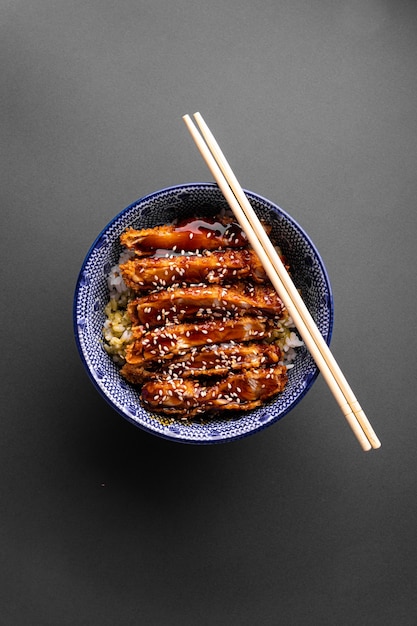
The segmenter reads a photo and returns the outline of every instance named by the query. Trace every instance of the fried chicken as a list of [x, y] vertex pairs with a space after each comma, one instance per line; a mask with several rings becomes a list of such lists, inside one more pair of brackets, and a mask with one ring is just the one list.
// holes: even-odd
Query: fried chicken
[[219, 220], [210, 221], [206, 220], [188, 220], [181, 224], [164, 225], [148, 229], [136, 230], [132, 228], [127, 229], [120, 237], [121, 244], [127, 248], [135, 250], [139, 255], [148, 253], [159, 249], [177, 251], [214, 250], [219, 248], [234, 247], [242, 247], [247, 245], [247, 237], [238, 224], [227, 220], [226, 224]]
[[127, 311], [131, 324], [131, 340], [126, 346], [121, 374], [129, 383], [141, 386], [141, 401], [149, 410], [171, 416], [189, 419], [206, 412], [211, 413], [221, 410], [250, 410], [283, 390], [287, 382], [287, 369], [283, 364], [281, 351], [276, 341], [278, 324], [288, 320], [288, 314], [256, 254], [249, 245], [245, 233], [231, 218], [193, 219], [170, 225], [140, 230], [129, 228], [120, 237], [121, 246], [134, 251], [135, 256], [120, 265], [121, 277], [131, 293]]
[[283, 304], [275, 290], [269, 286], [255, 286], [242, 283], [228, 287], [217, 285], [199, 285], [163, 290], [135, 299], [129, 304], [128, 311], [133, 323], [147, 325], [151, 327], [159, 326], [165, 323], [180, 322], [187, 319], [207, 317], [213, 315], [220, 317], [226, 316], [250, 314], [255, 315], [264, 315], [272, 317], [280, 315], [283, 310]]
[[147, 331], [141, 326], [132, 327], [133, 341], [126, 347], [126, 362], [139, 365], [145, 362], [160, 359], [169, 359], [178, 354], [185, 353], [194, 347], [210, 344], [218, 344], [226, 342], [245, 342], [269, 337], [273, 327], [272, 322], [266, 318], [261, 318], [246, 316], [236, 318], [217, 320], [210, 319], [199, 323], [190, 323], [176, 324], [158, 327]]
[[121, 370], [122, 375], [133, 384], [142, 384], [147, 380], [157, 378], [161, 380], [165, 378], [175, 377], [188, 378], [193, 377], [226, 375], [233, 371], [270, 366], [278, 363], [281, 358], [281, 350], [277, 345], [258, 342], [252, 342], [244, 344], [228, 343], [211, 344], [200, 347], [194, 347], [183, 355], [171, 357], [168, 364], [165, 359], [160, 358], [154, 361], [138, 364], [126, 363]]
[[224, 250], [208, 251], [198, 254], [172, 256], [167, 252], [168, 256], [134, 258], [121, 265], [120, 268], [124, 282], [131, 289], [135, 291], [153, 290], [179, 283], [195, 284], [203, 282], [216, 284], [250, 278], [257, 283], [264, 283], [268, 280], [265, 271], [256, 253], [251, 249], [232, 249], [228, 248]]
[[222, 380], [210, 385], [205, 385], [196, 380], [177, 378], [150, 381], [144, 384], [142, 391], [142, 396], [144, 404], [153, 411], [182, 416], [188, 418], [204, 412], [218, 410], [246, 410], [253, 409], [272, 396], [283, 390], [287, 381], [286, 366], [278, 365], [273, 367], [247, 370], [240, 373], [233, 373]]

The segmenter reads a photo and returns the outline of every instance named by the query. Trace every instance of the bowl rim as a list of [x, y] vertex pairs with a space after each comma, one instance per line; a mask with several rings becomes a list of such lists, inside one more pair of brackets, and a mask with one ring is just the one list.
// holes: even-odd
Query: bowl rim
[[[192, 182], [166, 186], [160, 189], [140, 197], [118, 212], [101, 230], [89, 247], [85, 255], [76, 280], [73, 301], [72, 312], [73, 330], [77, 349], [89, 378], [99, 393], [111, 407], [125, 419], [146, 432], [171, 441], [195, 445], [206, 445], [232, 442], [256, 434], [280, 420], [292, 410], [298, 404], [311, 388], [320, 373], [317, 366], [308, 383], [298, 395], [295, 400], [274, 419], [259, 423], [252, 430], [227, 437], [222, 437], [200, 440], [187, 439], [183, 436], [177, 435], [174, 431], [164, 432], [153, 429], [130, 416], [114, 403], [101, 387], [91, 371], [84, 353], [80, 340], [77, 319], [77, 309], [78, 295], [84, 271], [91, 255], [105, 234], [117, 220], [140, 204], [151, 201], [154, 197], [192, 187], [211, 188], [221, 191], [217, 183], [210, 182]], [[329, 346], [332, 338], [334, 320], [334, 300], [332, 288], [328, 273], [318, 249], [308, 234], [292, 216], [274, 202], [259, 193], [244, 189], [244, 193], [253, 198], [269, 205], [291, 223], [302, 235], [312, 248], [326, 284], [329, 313], [328, 332], [325, 341]]]

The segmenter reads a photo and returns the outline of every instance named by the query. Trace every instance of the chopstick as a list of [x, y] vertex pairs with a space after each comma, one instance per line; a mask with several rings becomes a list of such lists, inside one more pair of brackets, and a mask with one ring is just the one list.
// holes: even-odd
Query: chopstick
[[199, 127], [201, 135], [188, 114], [183, 116], [183, 120], [240, 225], [246, 234], [249, 242], [259, 257], [270, 279], [292, 318], [297, 329], [335, 398], [343, 414], [364, 451], [380, 448], [381, 444], [342, 372], [290, 277], [226, 159], [214, 137], [200, 113], [195, 113], [194, 117]]

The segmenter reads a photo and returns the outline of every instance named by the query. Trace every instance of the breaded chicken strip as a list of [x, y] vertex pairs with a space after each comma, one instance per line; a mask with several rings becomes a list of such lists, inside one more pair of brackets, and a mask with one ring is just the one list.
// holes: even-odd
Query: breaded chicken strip
[[275, 344], [250, 342], [245, 344], [226, 343], [209, 345], [198, 348], [194, 348], [184, 355], [174, 357], [168, 362], [162, 359], [138, 365], [127, 363], [121, 368], [121, 373], [131, 384], [142, 384], [147, 380], [156, 378], [160, 380], [176, 376], [183, 378], [220, 375], [226, 375], [233, 371], [270, 366], [279, 362], [281, 358], [281, 349]]
[[249, 313], [253, 315], [266, 315], [272, 317], [280, 315], [283, 310], [283, 304], [274, 288], [259, 285], [255, 286], [242, 284], [227, 287], [216, 285], [200, 285], [163, 290], [144, 296], [132, 301], [128, 307], [129, 314], [133, 324], [142, 324], [151, 327], [160, 326], [166, 323], [173, 322], [178, 323], [186, 319], [207, 317], [217, 313], [220, 316], [243, 315]]
[[176, 355], [187, 352], [193, 348], [205, 345], [235, 341], [236, 342], [245, 342], [262, 339], [270, 336], [273, 327], [271, 321], [266, 318], [243, 316], [235, 319], [209, 320], [198, 323], [187, 323], [175, 325], [158, 327], [147, 331], [140, 327], [132, 328], [133, 340], [126, 348], [126, 362], [139, 365], [145, 362], [160, 359], [169, 359]]
[[153, 411], [173, 415], [182, 414], [186, 420], [198, 414], [219, 409], [224, 410], [249, 410], [258, 406], [263, 402], [283, 390], [287, 381], [286, 366], [278, 365], [274, 367], [248, 370], [237, 374], [233, 373], [217, 383], [206, 386], [195, 380], [191, 379], [172, 378], [167, 380], [146, 382], [142, 389], [142, 399], [145, 406]]
[[258, 283], [263, 283], [268, 279], [265, 271], [256, 253], [251, 249], [232, 249], [228, 248], [224, 250], [206, 251], [202, 254], [134, 258], [121, 265], [120, 268], [125, 284], [134, 291], [145, 291], [180, 283], [194, 284], [204, 282], [217, 284], [223, 282], [229, 282], [249, 278]]
[[237, 223], [229, 223], [225, 226], [219, 221], [209, 222], [205, 220], [194, 220], [192, 223], [188, 222], [183, 225], [164, 225], [148, 229], [136, 230], [129, 227], [120, 237], [121, 244], [127, 248], [135, 250], [139, 255], [160, 249], [177, 251], [214, 250], [220, 248], [246, 246], [248, 242], [246, 235]]

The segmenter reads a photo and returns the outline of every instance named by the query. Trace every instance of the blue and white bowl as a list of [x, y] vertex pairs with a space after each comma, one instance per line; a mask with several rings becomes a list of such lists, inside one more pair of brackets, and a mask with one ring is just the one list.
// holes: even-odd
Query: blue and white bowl
[[[75, 337], [79, 353], [91, 380], [100, 393], [116, 411], [133, 424], [153, 434], [176, 441], [197, 444], [207, 444], [231, 441], [253, 434], [275, 423], [295, 407], [310, 389], [318, 374], [317, 366], [305, 347], [299, 348], [293, 368], [289, 370], [287, 386], [281, 394], [252, 411], [215, 418], [205, 423], [190, 423], [154, 414], [143, 408], [140, 401], [138, 389], [126, 382], [120, 374], [119, 369], [102, 346], [102, 328], [105, 320], [104, 309], [109, 299], [107, 277], [111, 267], [117, 263], [121, 252], [119, 236], [129, 225], [139, 229], [169, 223], [178, 218], [213, 215], [228, 207], [223, 195], [215, 183], [191, 183], [166, 188], [139, 199], [118, 214], [97, 237], [87, 254], [80, 271], [75, 290], [73, 316]], [[245, 191], [257, 215], [272, 226], [271, 240], [280, 246], [290, 265], [292, 276], [325, 340], [330, 344], [333, 322], [333, 301], [330, 283], [322, 260], [310, 238], [292, 218], [274, 203], [250, 191]]]

